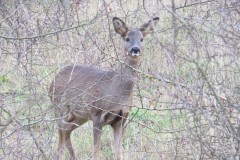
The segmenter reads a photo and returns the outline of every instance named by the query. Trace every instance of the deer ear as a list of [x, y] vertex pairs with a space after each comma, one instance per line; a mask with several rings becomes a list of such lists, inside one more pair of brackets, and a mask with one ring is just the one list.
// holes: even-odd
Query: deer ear
[[140, 31], [142, 32], [143, 36], [145, 36], [149, 33], [154, 30], [154, 28], [157, 24], [159, 20], [159, 17], [157, 17], [153, 18], [153, 19], [148, 21], [148, 22], [144, 24], [140, 27]]
[[115, 31], [123, 37], [125, 37], [126, 33], [127, 33], [128, 29], [124, 22], [120, 19], [116, 17], [113, 18], [113, 23]]

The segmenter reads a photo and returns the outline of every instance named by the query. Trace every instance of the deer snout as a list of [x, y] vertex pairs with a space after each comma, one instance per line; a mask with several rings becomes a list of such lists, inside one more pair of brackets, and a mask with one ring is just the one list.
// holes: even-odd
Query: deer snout
[[134, 47], [129, 51], [131, 52], [127, 55], [133, 56], [131, 57], [136, 57], [140, 55], [140, 48], [136, 47]]
[[140, 51], [141, 50], [137, 47], [133, 47], [131, 50], [131, 53], [139, 53]]

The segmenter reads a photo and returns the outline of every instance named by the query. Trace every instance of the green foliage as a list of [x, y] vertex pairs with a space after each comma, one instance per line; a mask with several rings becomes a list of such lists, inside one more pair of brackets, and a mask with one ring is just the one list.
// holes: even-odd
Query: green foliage
[[168, 130], [176, 128], [180, 128], [184, 126], [185, 120], [185, 113], [177, 111], [162, 111], [161, 114], [158, 112], [154, 110], [141, 109], [137, 108], [133, 108], [130, 115], [132, 117], [134, 117], [134, 120], [144, 122], [148, 126], [152, 126], [154, 130], [158, 131], [162, 129]]
[[2, 75], [1, 77], [0, 75], [0, 83], [6, 83], [10, 82], [10, 81], [9, 77], [8, 79], [6, 75]]

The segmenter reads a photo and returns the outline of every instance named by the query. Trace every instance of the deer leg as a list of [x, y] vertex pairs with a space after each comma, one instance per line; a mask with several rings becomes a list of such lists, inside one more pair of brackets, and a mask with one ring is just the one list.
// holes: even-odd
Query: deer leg
[[122, 114], [124, 113], [120, 112], [119, 115], [120, 120], [119, 120], [111, 125], [113, 129], [114, 135], [114, 142], [115, 158], [117, 160], [122, 160], [123, 158], [122, 144], [123, 138], [122, 139], [123, 133], [123, 129], [125, 121], [126, 123], [126, 118], [127, 118], [129, 113]]
[[72, 145], [71, 140], [71, 132], [78, 127], [77, 125], [68, 123], [64, 123], [61, 121], [60, 120], [58, 124], [59, 130], [58, 128], [59, 134], [59, 139], [58, 152], [59, 158], [57, 159], [62, 159], [62, 155], [64, 150], [64, 146], [65, 148], [66, 146], [70, 154], [71, 160], [75, 160], [76, 158]]
[[102, 129], [102, 126], [97, 123], [94, 123], [93, 125], [93, 129], [94, 145], [94, 152], [93, 159], [95, 160], [99, 160], [100, 158], [99, 154], [100, 148], [100, 141]]
[[114, 136], [114, 143], [115, 159], [118, 160], [122, 160], [122, 143], [123, 127], [123, 123], [119, 123], [113, 126]]
[[72, 146], [71, 140], [70, 136], [71, 132], [66, 132], [65, 137], [65, 145], [69, 151], [70, 155], [72, 160], [75, 160], [76, 158], [73, 147]]
[[60, 160], [62, 159], [63, 152], [64, 148], [64, 144], [62, 132], [61, 132], [59, 128], [58, 132], [59, 130], [59, 139], [58, 150], [57, 159]]
[[[62, 156], [62, 155], [64, 147], [68, 147], [67, 148], [70, 154], [71, 160], [75, 160], [76, 158], [72, 145], [70, 136], [72, 131], [72, 130], [76, 129], [74, 128], [75, 129], [67, 130], [59, 129], [59, 145], [58, 150], [61, 158]], [[59, 159], [61, 159], [60, 157]]]

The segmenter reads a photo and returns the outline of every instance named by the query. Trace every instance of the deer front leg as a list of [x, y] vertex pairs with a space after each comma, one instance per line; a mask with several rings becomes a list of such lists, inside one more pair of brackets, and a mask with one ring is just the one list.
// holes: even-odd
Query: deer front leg
[[120, 160], [124, 159], [122, 157], [123, 152], [122, 151], [122, 143], [123, 127], [123, 123], [119, 123], [113, 126], [114, 136], [114, 144], [115, 156], [115, 160]]
[[113, 128], [114, 130], [114, 142], [115, 158], [117, 160], [122, 160], [122, 136], [123, 130], [122, 125], [118, 125]]
[[93, 124], [93, 128], [94, 144], [94, 151], [93, 160], [99, 160], [100, 158], [99, 154], [100, 148], [100, 141], [102, 129], [102, 126], [97, 123], [95, 124]]
[[122, 145], [123, 137], [122, 139], [123, 135], [123, 128], [129, 114], [129, 112], [122, 113], [122, 110], [119, 114], [119, 120], [116, 122], [112, 124], [112, 126], [114, 133], [114, 142], [115, 158], [117, 160], [122, 160], [123, 158], [123, 150]]

